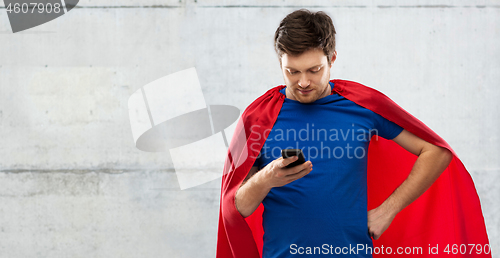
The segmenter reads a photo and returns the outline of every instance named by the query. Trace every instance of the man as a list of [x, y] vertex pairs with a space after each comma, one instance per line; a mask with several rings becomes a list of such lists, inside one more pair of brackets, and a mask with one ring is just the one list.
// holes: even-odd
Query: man
[[[335, 30], [331, 19], [323, 12], [312, 13], [306, 10], [298, 10], [283, 19], [275, 35], [275, 45], [286, 86], [271, 90], [249, 106], [242, 116], [243, 125], [232, 140], [223, 178], [218, 246], [218, 257], [287, 257], [298, 254], [316, 255], [327, 254], [339, 254], [360, 257], [371, 257], [374, 249], [371, 238], [379, 239], [399, 213], [425, 192], [449, 165], [454, 156], [449, 146], [430, 130], [413, 117], [406, 118], [407, 114], [397, 115], [403, 111], [393, 106], [394, 111], [374, 112], [396, 105], [384, 99], [373, 90], [352, 82], [337, 80], [330, 81], [330, 70], [336, 59], [335, 42]], [[369, 152], [369, 144], [377, 146], [377, 141], [387, 144], [383, 138], [391, 140], [416, 157], [409, 173], [396, 189], [374, 208], [368, 211], [367, 188], [371, 183], [367, 177], [368, 159], [376, 155], [392, 155], [393, 145], [390, 152], [381, 153], [382, 147]], [[298, 157], [280, 158], [280, 149], [301, 148], [310, 160], [293, 168], [284, 167], [295, 161]], [[248, 218], [262, 206], [263, 245], [261, 250], [259, 225]], [[350, 92], [342, 93], [343, 89], [358, 90], [361, 97], [350, 97]], [[430, 247], [418, 242], [423, 249], [417, 254], [430, 255]], [[255, 242], [250, 241], [243, 221], [249, 225]], [[478, 238], [486, 244], [484, 222]], [[482, 221], [480, 209], [471, 216], [476, 220]], [[411, 132], [407, 128], [430, 140], [425, 140]], [[471, 202], [478, 206], [478, 200], [472, 198]], [[243, 142], [240, 137], [242, 133], [246, 135]], [[233, 233], [237, 229], [243, 233]]]

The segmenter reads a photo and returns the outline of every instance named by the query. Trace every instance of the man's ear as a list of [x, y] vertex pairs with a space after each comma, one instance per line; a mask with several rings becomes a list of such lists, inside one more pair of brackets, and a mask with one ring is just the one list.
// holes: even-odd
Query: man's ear
[[332, 55], [331, 62], [330, 61], [330, 66], [332, 66], [336, 59], [337, 55], [337, 51], [334, 51]]

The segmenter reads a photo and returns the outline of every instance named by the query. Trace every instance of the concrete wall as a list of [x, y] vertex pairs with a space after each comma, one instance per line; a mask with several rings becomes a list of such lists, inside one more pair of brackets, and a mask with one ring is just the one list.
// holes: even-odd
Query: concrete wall
[[144, 85], [161, 77], [187, 68], [196, 67], [207, 104], [233, 105], [241, 110], [266, 90], [283, 82], [272, 44], [274, 32], [280, 20], [288, 13], [301, 7], [325, 11], [333, 17], [338, 33], [338, 58], [332, 69], [332, 77], [357, 81], [381, 90], [447, 140], [458, 154], [474, 179], [481, 201], [492, 248], [497, 255], [500, 249], [500, 158], [500, 84], [500, 4], [496, 1], [405, 1], [404, 5], [396, 1], [315, 1], [304, 7], [303, 1], [277, 1], [173, 0], [169, 1], [151, 0], [82, 0], [76, 8], [58, 19], [23, 32], [12, 34], [5, 8], [0, 10], [0, 132], [2, 136], [0, 154], [0, 257], [213, 257], [215, 252], [220, 180], [182, 191], [178, 186], [169, 153], [146, 153], [135, 148], [128, 117], [127, 102], [130, 95]]

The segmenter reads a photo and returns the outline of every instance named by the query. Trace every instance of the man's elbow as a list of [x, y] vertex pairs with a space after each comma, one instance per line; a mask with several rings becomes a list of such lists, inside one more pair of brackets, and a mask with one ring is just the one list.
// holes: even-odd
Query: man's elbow
[[453, 157], [453, 155], [451, 151], [446, 148], [434, 145], [435, 144], [427, 143], [423, 150], [421, 154], [425, 153], [429, 153], [429, 157], [432, 157], [433, 161], [432, 161], [435, 165], [444, 167], [443, 168], [443, 170], [449, 165]]
[[445, 168], [449, 165], [453, 157], [453, 155], [451, 151], [446, 148], [436, 146], [438, 150], [437, 151], [437, 155], [442, 162]]
[[251, 211], [250, 214], [248, 211], [241, 207], [241, 203], [239, 207], [238, 202], [239, 199], [241, 202], [242, 195], [238, 196], [238, 193], [240, 189], [239, 188], [235, 195], [234, 204], [236, 209], [240, 214], [243, 218], [245, 218], [251, 215]]

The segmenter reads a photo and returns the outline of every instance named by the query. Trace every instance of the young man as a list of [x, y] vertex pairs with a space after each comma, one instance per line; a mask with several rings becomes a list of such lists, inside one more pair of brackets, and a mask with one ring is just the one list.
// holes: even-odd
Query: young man
[[[297, 254], [317, 255], [328, 254], [348, 254], [358, 257], [372, 257], [373, 247], [372, 238], [376, 240], [388, 229], [397, 214], [423, 194], [448, 166], [454, 156], [448, 145], [423, 124], [401, 109], [374, 90], [353, 82], [338, 80], [330, 80], [330, 70], [336, 59], [335, 42], [335, 30], [331, 19], [325, 13], [297, 10], [283, 19], [275, 35], [275, 45], [286, 86], [272, 89], [249, 106], [242, 116], [243, 128], [237, 128], [231, 144], [223, 178], [218, 246], [218, 257], [287, 257]], [[388, 179], [400, 184], [390, 195], [379, 194], [385, 198], [368, 212], [367, 185], [373, 184], [367, 177], [368, 164], [368, 155], [390, 155], [404, 150], [414, 157], [409, 175], [402, 181]], [[302, 149], [309, 161], [292, 168], [284, 167], [295, 161], [297, 157], [282, 159], [280, 150], [289, 148]], [[373, 147], [369, 153], [369, 145], [379, 141], [386, 145], [388, 139], [405, 149], [399, 151], [392, 144], [387, 153], [383, 153], [383, 148]], [[482, 220], [480, 209], [473, 216], [475, 220]], [[385, 176], [404, 171], [390, 171], [378, 175]], [[478, 207], [477, 195], [469, 201]], [[478, 239], [488, 242], [484, 231]], [[262, 206], [257, 215], [250, 217]], [[429, 140], [424, 140], [410, 130]], [[246, 136], [242, 142], [241, 133]], [[264, 231], [262, 235], [260, 223]]]

